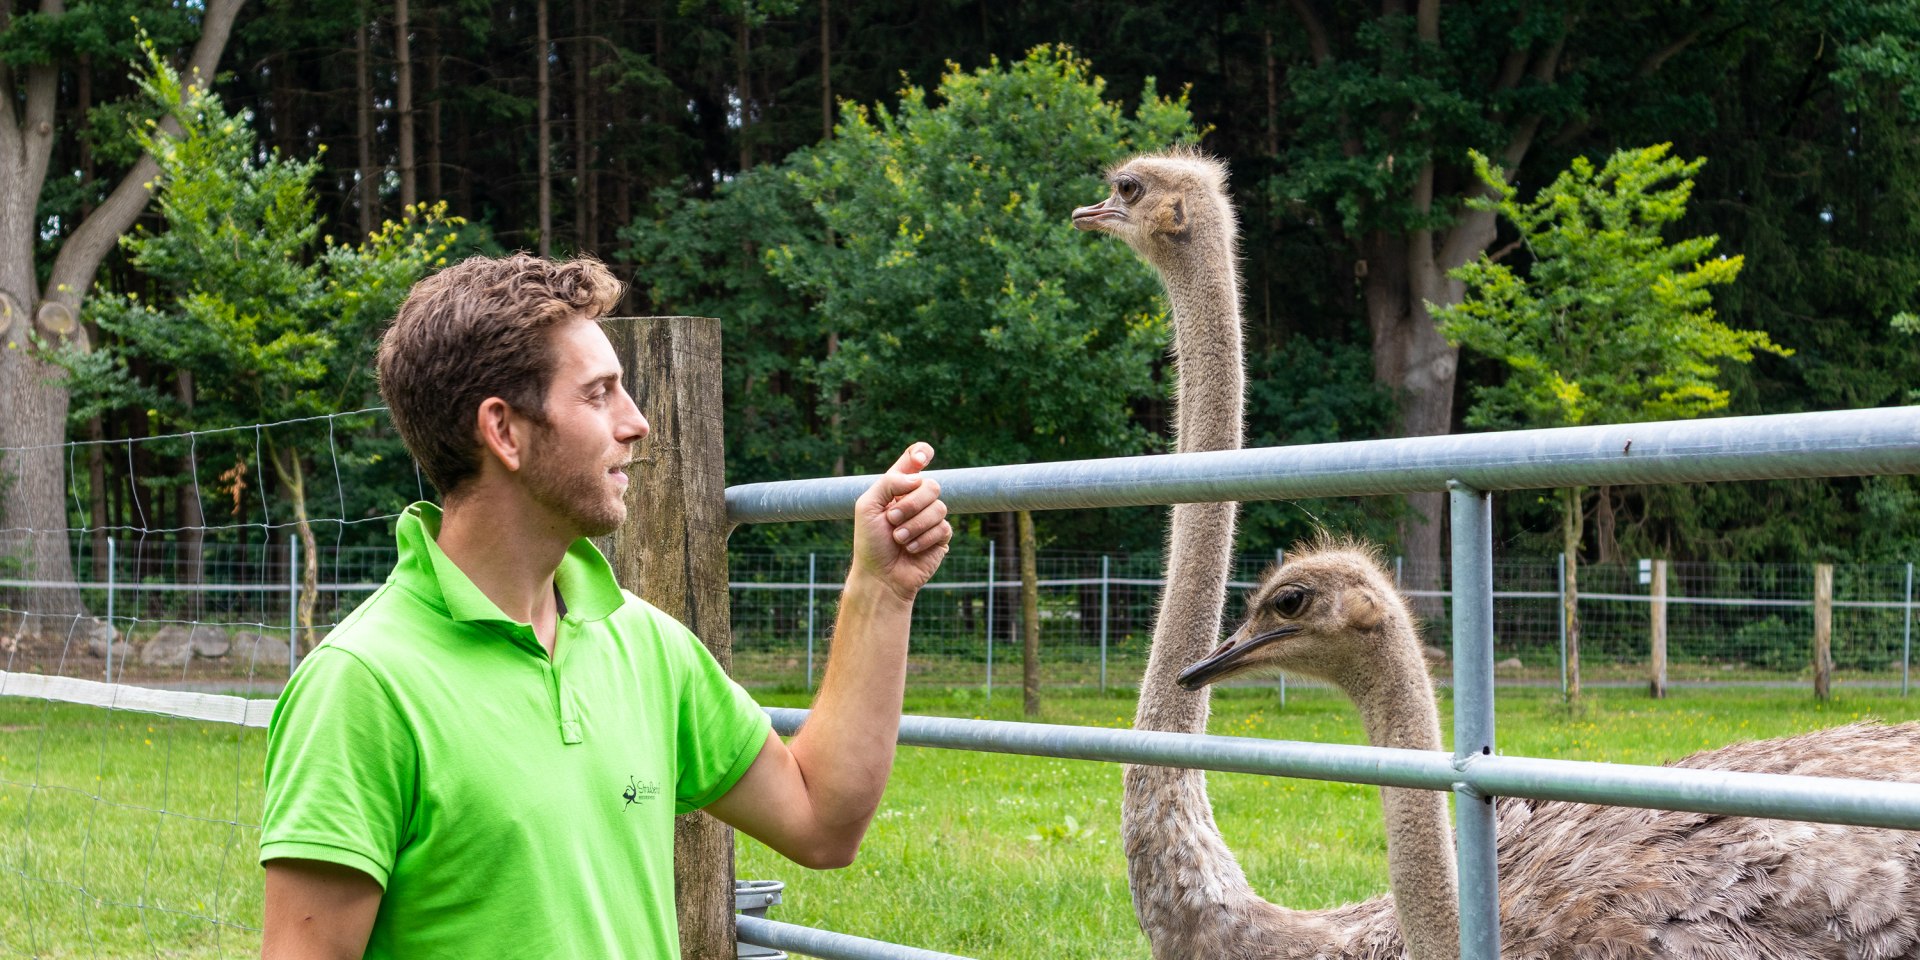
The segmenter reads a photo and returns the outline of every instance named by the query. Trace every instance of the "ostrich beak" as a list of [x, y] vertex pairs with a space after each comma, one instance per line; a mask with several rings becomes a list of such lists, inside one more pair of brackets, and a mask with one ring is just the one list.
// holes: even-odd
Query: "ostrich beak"
[[1186, 690], [1196, 690], [1234, 672], [1236, 665], [1247, 653], [1271, 642], [1301, 632], [1299, 625], [1289, 625], [1247, 639], [1247, 626], [1242, 627], [1203, 659], [1183, 672], [1176, 681]]
[[1109, 197], [1098, 204], [1077, 208], [1072, 213], [1072, 223], [1079, 230], [1104, 230], [1109, 222], [1125, 219], [1125, 213], [1113, 202], [1113, 198]]

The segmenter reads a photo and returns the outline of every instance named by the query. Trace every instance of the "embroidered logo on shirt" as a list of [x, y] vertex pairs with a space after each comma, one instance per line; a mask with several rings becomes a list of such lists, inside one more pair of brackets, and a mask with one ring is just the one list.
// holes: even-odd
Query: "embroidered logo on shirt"
[[630, 782], [622, 794], [625, 804], [623, 808], [639, 802], [653, 800], [657, 798], [660, 792], [659, 786], [651, 781], [642, 781], [635, 777], [630, 777]]

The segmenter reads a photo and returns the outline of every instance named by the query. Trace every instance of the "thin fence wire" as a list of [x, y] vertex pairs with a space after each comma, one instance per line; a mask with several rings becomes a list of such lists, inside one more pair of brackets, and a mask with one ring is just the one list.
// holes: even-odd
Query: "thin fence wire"
[[[180, 580], [185, 545], [146, 538], [123, 548], [110, 539], [111, 564], [93, 565], [86, 542], [76, 544], [81, 567], [102, 579], [58, 583], [0, 576], [0, 651], [11, 668], [86, 678], [269, 685], [287, 676], [302, 595], [297, 544], [290, 538], [278, 544], [205, 544], [198, 547], [199, 576]], [[1672, 563], [1667, 566], [1667, 675], [1673, 683], [1812, 683], [1815, 564]], [[1037, 558], [1043, 683], [1066, 687], [1134, 686], [1144, 666], [1162, 580], [1158, 554], [1047, 550]], [[734, 670], [748, 686], [806, 690], [817, 685], [829, 653], [848, 556], [845, 552], [737, 549], [730, 553]], [[1018, 671], [1024, 629], [1016, 562], [992, 554], [992, 544], [964, 544], [944, 564], [915, 607], [908, 682], [931, 687], [991, 686], [990, 658], [1004, 687]], [[1883, 686], [1909, 683], [1912, 657], [1911, 569], [1907, 564], [1835, 564], [1832, 641], [1836, 678]], [[1579, 566], [1580, 673], [1585, 684], [1643, 683], [1649, 668], [1653, 606], [1648, 570], [1629, 563]], [[1564, 633], [1559, 558], [1508, 558], [1494, 564], [1497, 676], [1504, 683], [1558, 685], [1563, 677]], [[332, 579], [316, 584], [315, 638], [323, 636], [382, 584], [395, 560], [392, 546], [322, 546], [321, 567]], [[1447, 583], [1444, 569], [1425, 580], [1434, 588], [1406, 590], [1426, 625], [1436, 677], [1445, 682]], [[1276, 558], [1264, 551], [1239, 556], [1225, 614], [1228, 623], [1243, 615], [1246, 594]], [[36, 594], [76, 591], [90, 615], [46, 614], [34, 605]], [[1405, 578], [1419, 575], [1412, 563], [1395, 560]]]

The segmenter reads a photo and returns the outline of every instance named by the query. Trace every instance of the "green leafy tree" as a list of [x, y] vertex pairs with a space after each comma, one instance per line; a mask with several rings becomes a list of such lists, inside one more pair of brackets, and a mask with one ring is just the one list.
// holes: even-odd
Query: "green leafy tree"
[[[61, 353], [80, 418], [114, 406], [145, 409], [156, 427], [184, 431], [252, 423], [286, 422], [259, 432], [259, 456], [288, 500], [306, 556], [302, 620], [310, 635], [319, 557], [308, 506], [313, 457], [337, 454], [341, 439], [321, 417], [378, 403], [370, 366], [379, 333], [413, 283], [445, 260], [462, 224], [438, 206], [419, 206], [355, 245], [320, 236], [312, 185], [319, 159], [296, 160], [261, 152], [246, 116], [231, 113], [205, 88], [182, 85], [179, 75], [149, 46], [142, 87], [180, 123], [177, 136], [148, 125], [135, 136], [160, 169], [152, 185], [166, 229], [156, 232], [138, 229], [124, 239], [133, 266], [154, 281], [162, 296], [102, 294], [89, 301], [88, 316], [104, 334], [99, 349]], [[140, 373], [149, 370], [178, 371], [170, 383]]]
[[[647, 264], [658, 302], [700, 305], [729, 321], [729, 412], [751, 405], [781, 423], [807, 426], [779, 438], [791, 461], [823, 467], [827, 452], [843, 452], [830, 469], [877, 469], [912, 438], [932, 441], [948, 467], [1136, 454], [1156, 444], [1137, 414], [1165, 393], [1154, 374], [1166, 337], [1166, 310], [1151, 272], [1120, 244], [1092, 242], [1070, 226], [1070, 211], [1105, 194], [1101, 169], [1130, 155], [1198, 137], [1184, 96], [1162, 97], [1149, 82], [1133, 111], [1104, 98], [1104, 82], [1066, 48], [1040, 45], [1019, 60], [966, 71], [952, 64], [932, 92], [909, 85], [895, 108], [845, 104], [833, 138], [720, 188], [713, 203], [678, 207], [646, 229], [628, 231], [633, 257]], [[770, 463], [778, 452], [756, 448], [765, 425], [747, 422], [730, 431], [732, 452]], [[743, 247], [761, 252], [764, 276], [722, 266]], [[783, 380], [784, 405], [762, 390]], [[733, 224], [751, 229], [757, 243], [741, 232], [711, 230]], [[793, 407], [795, 396], [812, 400], [811, 412]]]
[[[1452, 272], [1468, 291], [1462, 303], [1434, 309], [1441, 330], [1450, 341], [1504, 362], [1509, 372], [1504, 381], [1475, 387], [1468, 424], [1498, 428], [1560, 426], [1698, 417], [1727, 407], [1730, 393], [1718, 383], [1722, 365], [1750, 363], [1757, 352], [1790, 355], [1763, 331], [1733, 329], [1715, 319], [1712, 288], [1731, 284], [1742, 269], [1742, 257], [1713, 257], [1716, 236], [1690, 237], [1668, 243], [1662, 230], [1684, 215], [1703, 158], [1685, 162], [1669, 156], [1670, 144], [1615, 152], [1601, 168], [1580, 157], [1531, 200], [1522, 202], [1503, 174], [1482, 154], [1472, 153], [1475, 169], [1493, 194], [1472, 204], [1496, 211], [1520, 232], [1516, 247], [1530, 255], [1526, 275], [1486, 254]], [[1562, 527], [1566, 566], [1569, 697], [1579, 699], [1576, 568], [1583, 527], [1582, 490], [1576, 486], [1563, 491]]]
[[[63, 531], [66, 527], [65, 459], [61, 456], [70, 398], [58, 385], [58, 371], [38, 347], [45, 342], [84, 350], [87, 336], [76, 320], [101, 264], [147, 204], [146, 184], [157, 169], [152, 159], [129, 149], [121, 128], [94, 122], [141, 106], [135, 98], [94, 103], [93, 63], [123, 65], [134, 48], [134, 17], [145, 13], [159, 41], [170, 49], [192, 49], [187, 59], [190, 82], [203, 86], [211, 81], [242, 0], [179, 5], [120, 0], [66, 3], [49, 0], [35, 10], [16, 12], [16, 3], [0, 4], [0, 329], [0, 446], [16, 449], [8, 459], [9, 481], [0, 487], [0, 513], [14, 530]], [[24, 563], [39, 579], [72, 580], [69, 546], [64, 534], [28, 538]], [[35, 595], [35, 612], [67, 614], [83, 609], [77, 590], [51, 590]], [[162, 114], [161, 128], [171, 131], [173, 120]]]
[[776, 250], [767, 259], [773, 273], [810, 300], [815, 317], [839, 337], [838, 349], [817, 366], [823, 389], [844, 394], [840, 433], [857, 457], [880, 460], [908, 437], [926, 436], [941, 446], [948, 463], [1009, 463], [1139, 452], [1153, 442], [1132, 416], [1134, 405], [1160, 392], [1151, 374], [1167, 330], [1156, 279], [1122, 245], [1090, 243], [1070, 228], [1069, 211], [1104, 194], [1100, 169], [1132, 153], [1162, 148], [1196, 135], [1184, 98], [1161, 98], [1149, 83], [1133, 116], [1102, 97], [1104, 85], [1085, 62], [1062, 48], [1040, 46], [1019, 62], [967, 72], [953, 66], [931, 94], [909, 86], [896, 110], [849, 105], [834, 139], [792, 160], [793, 184], [826, 226], [827, 235]]

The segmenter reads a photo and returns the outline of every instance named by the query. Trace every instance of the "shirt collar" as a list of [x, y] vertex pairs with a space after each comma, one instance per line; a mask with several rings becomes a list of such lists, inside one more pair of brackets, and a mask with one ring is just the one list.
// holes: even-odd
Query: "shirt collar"
[[[485, 621], [516, 622], [502, 612], [436, 543], [443, 515], [440, 507], [425, 501], [413, 503], [400, 517], [395, 530], [400, 555], [393, 575], [400, 583], [441, 607], [456, 621]], [[568, 618], [587, 622], [606, 618], [624, 603], [624, 596], [605, 557], [584, 537], [571, 544], [555, 574], [556, 585], [566, 604]]]

